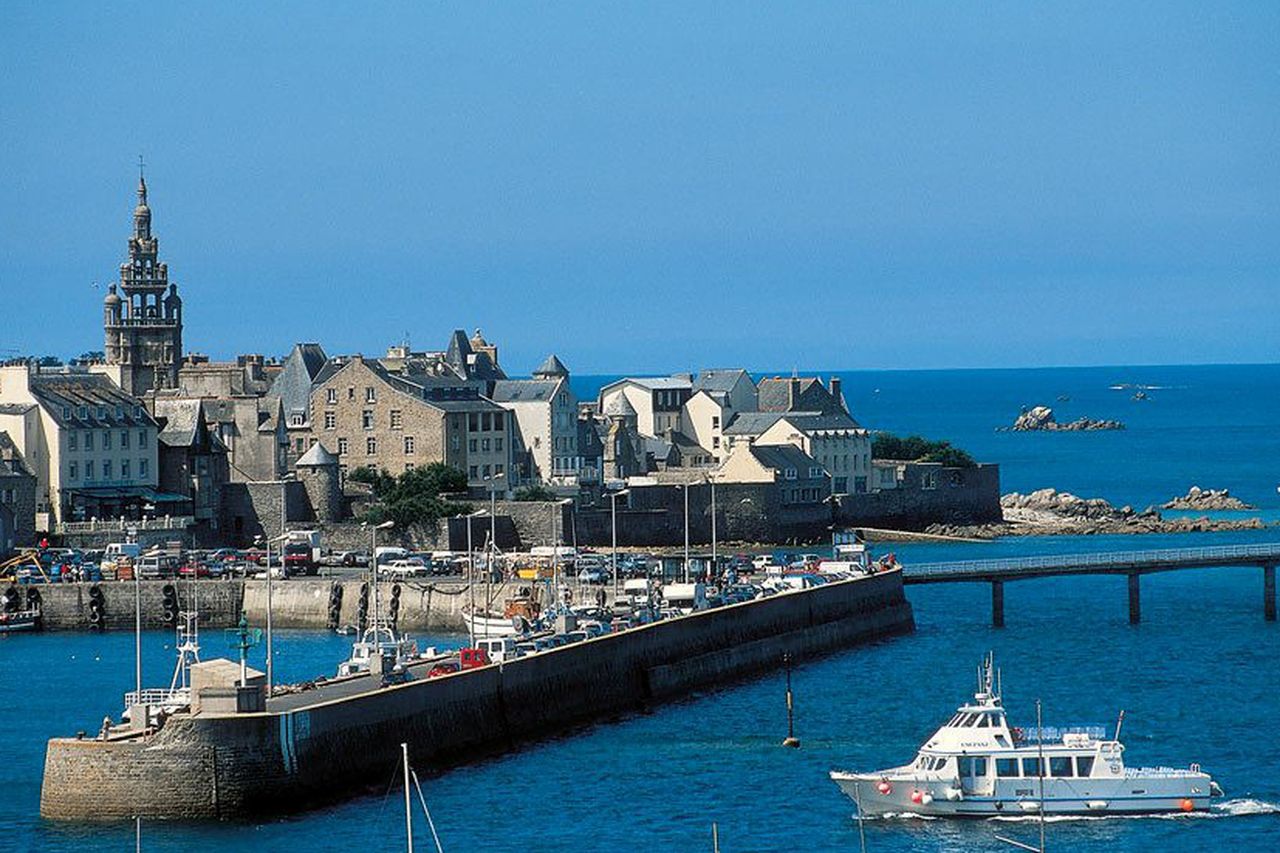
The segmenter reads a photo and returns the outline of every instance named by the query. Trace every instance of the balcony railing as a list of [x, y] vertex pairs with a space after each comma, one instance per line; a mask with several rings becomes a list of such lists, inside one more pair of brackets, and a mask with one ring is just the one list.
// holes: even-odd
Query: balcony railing
[[194, 516], [185, 515], [181, 516], [167, 516], [135, 520], [123, 519], [100, 519], [78, 522], [61, 522], [56, 525], [54, 532], [60, 534], [94, 533], [101, 532], [119, 532], [126, 533], [130, 531], [184, 530], [195, 524]]

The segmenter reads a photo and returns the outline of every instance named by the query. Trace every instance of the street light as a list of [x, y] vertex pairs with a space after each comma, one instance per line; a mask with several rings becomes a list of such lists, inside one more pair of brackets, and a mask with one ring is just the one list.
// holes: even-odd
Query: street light
[[[266, 668], [267, 694], [268, 698], [272, 695], [274, 683], [273, 676], [273, 595], [271, 553], [271, 543], [285, 540], [289, 534], [283, 533], [277, 537], [265, 539], [266, 557], [266, 589], [267, 597], [266, 620]], [[283, 574], [284, 563], [282, 551], [281, 556], [281, 565]]]
[[619, 580], [617, 560], [617, 511], [616, 500], [620, 496], [629, 494], [629, 489], [624, 488], [610, 493], [611, 503], [612, 555], [613, 599], [615, 606], [619, 598]]
[[483, 510], [478, 510], [464, 516], [467, 523], [467, 544], [468, 548], [467, 567], [467, 582], [469, 598], [469, 611], [470, 617], [468, 621], [469, 646], [474, 648], [475, 644], [474, 626], [476, 617], [474, 593], [475, 588], [474, 565], [474, 551], [472, 537], [472, 519], [483, 514]]
[[708, 572], [708, 582], [712, 582], [712, 575], [718, 570], [717, 547], [717, 529], [716, 506], [715, 477], [713, 473], [707, 475], [707, 481], [710, 486], [711, 537], [711, 566]]
[[[486, 611], [488, 611], [492, 597], [491, 586], [493, 575], [494, 566], [496, 562], [496, 488], [497, 480], [505, 478], [505, 473], [497, 473], [484, 478], [490, 485], [491, 504], [490, 509], [490, 521], [491, 521], [489, 558], [486, 562], [485, 589]], [[484, 626], [485, 639], [488, 639], [488, 622], [487, 617]]]
[[689, 581], [690, 540], [689, 527], [689, 491], [688, 484], [678, 484], [676, 487], [682, 490], [684, 499], [684, 555], [683, 578], [686, 585]]
[[378, 524], [369, 525], [371, 534], [372, 598], [372, 624], [374, 632], [375, 644], [379, 640], [377, 635], [379, 615], [378, 575], [377, 552], [377, 531], [394, 528], [394, 520], [388, 520]]

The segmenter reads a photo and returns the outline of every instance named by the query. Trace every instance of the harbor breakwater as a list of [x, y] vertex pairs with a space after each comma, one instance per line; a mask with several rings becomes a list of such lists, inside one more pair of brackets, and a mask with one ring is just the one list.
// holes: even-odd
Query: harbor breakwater
[[378, 689], [374, 683], [354, 694], [339, 684], [270, 700], [267, 712], [226, 715], [176, 713], [155, 733], [105, 741], [58, 737], [47, 744], [40, 814], [55, 820], [119, 820], [131, 818], [237, 819], [292, 811], [330, 801], [384, 782], [400, 757], [399, 743], [408, 742], [414, 763], [436, 770], [508, 749], [531, 738], [561, 733], [573, 725], [637, 710], [669, 698], [779, 666], [785, 653], [802, 659], [914, 629], [913, 613], [904, 595], [901, 574], [894, 571], [696, 613], [557, 648], [498, 665]]
[[[173, 627], [180, 611], [197, 609], [201, 627], [222, 628], [235, 626], [243, 612], [253, 626], [266, 625], [267, 593], [265, 580], [146, 580], [139, 582], [61, 583], [5, 587], [0, 596], [10, 596], [19, 608], [38, 601], [44, 630], [133, 630], [136, 610], [141, 609], [143, 628]], [[531, 583], [527, 581], [492, 584], [477, 583], [473, 594], [465, 583], [418, 580], [397, 583], [379, 582], [379, 596], [384, 615], [393, 612], [399, 630], [418, 632], [453, 632], [463, 630], [462, 609], [473, 600], [482, 606], [486, 597], [499, 604]], [[322, 629], [362, 624], [361, 610], [368, 614], [371, 605], [366, 581], [353, 577], [334, 579], [311, 577], [275, 581], [272, 585], [271, 605], [273, 626], [280, 628]]]

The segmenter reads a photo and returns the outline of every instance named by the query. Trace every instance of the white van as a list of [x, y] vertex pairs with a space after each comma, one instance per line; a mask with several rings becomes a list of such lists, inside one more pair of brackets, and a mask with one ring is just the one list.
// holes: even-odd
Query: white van
[[499, 663], [512, 660], [523, 655], [517, 648], [517, 640], [513, 637], [478, 639], [476, 643], [476, 647], [486, 652], [488, 659], [491, 663]]
[[408, 550], [404, 548], [391, 546], [380, 546], [375, 549], [374, 556], [374, 561], [375, 565], [383, 565], [396, 560], [400, 560], [408, 558], [409, 554]]
[[702, 583], [680, 583], [667, 585], [663, 589], [664, 607], [686, 614], [696, 611], [707, 609], [709, 604], [706, 594], [706, 585]]

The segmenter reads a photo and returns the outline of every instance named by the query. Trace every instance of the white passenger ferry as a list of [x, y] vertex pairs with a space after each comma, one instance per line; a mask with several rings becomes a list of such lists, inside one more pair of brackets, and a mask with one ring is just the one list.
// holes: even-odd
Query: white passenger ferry
[[1118, 723], [1115, 737], [1108, 740], [1102, 728], [1046, 729], [1020, 729], [1008, 725], [998, 683], [993, 687], [993, 661], [989, 655], [979, 670], [978, 687], [972, 703], [965, 704], [923, 744], [913, 763], [867, 774], [832, 770], [830, 777], [855, 802], [863, 815], [910, 814], [950, 817], [984, 817], [1027, 814], [1084, 814], [1152, 813], [1206, 810], [1221, 790], [1195, 763], [1188, 768], [1126, 768]]

